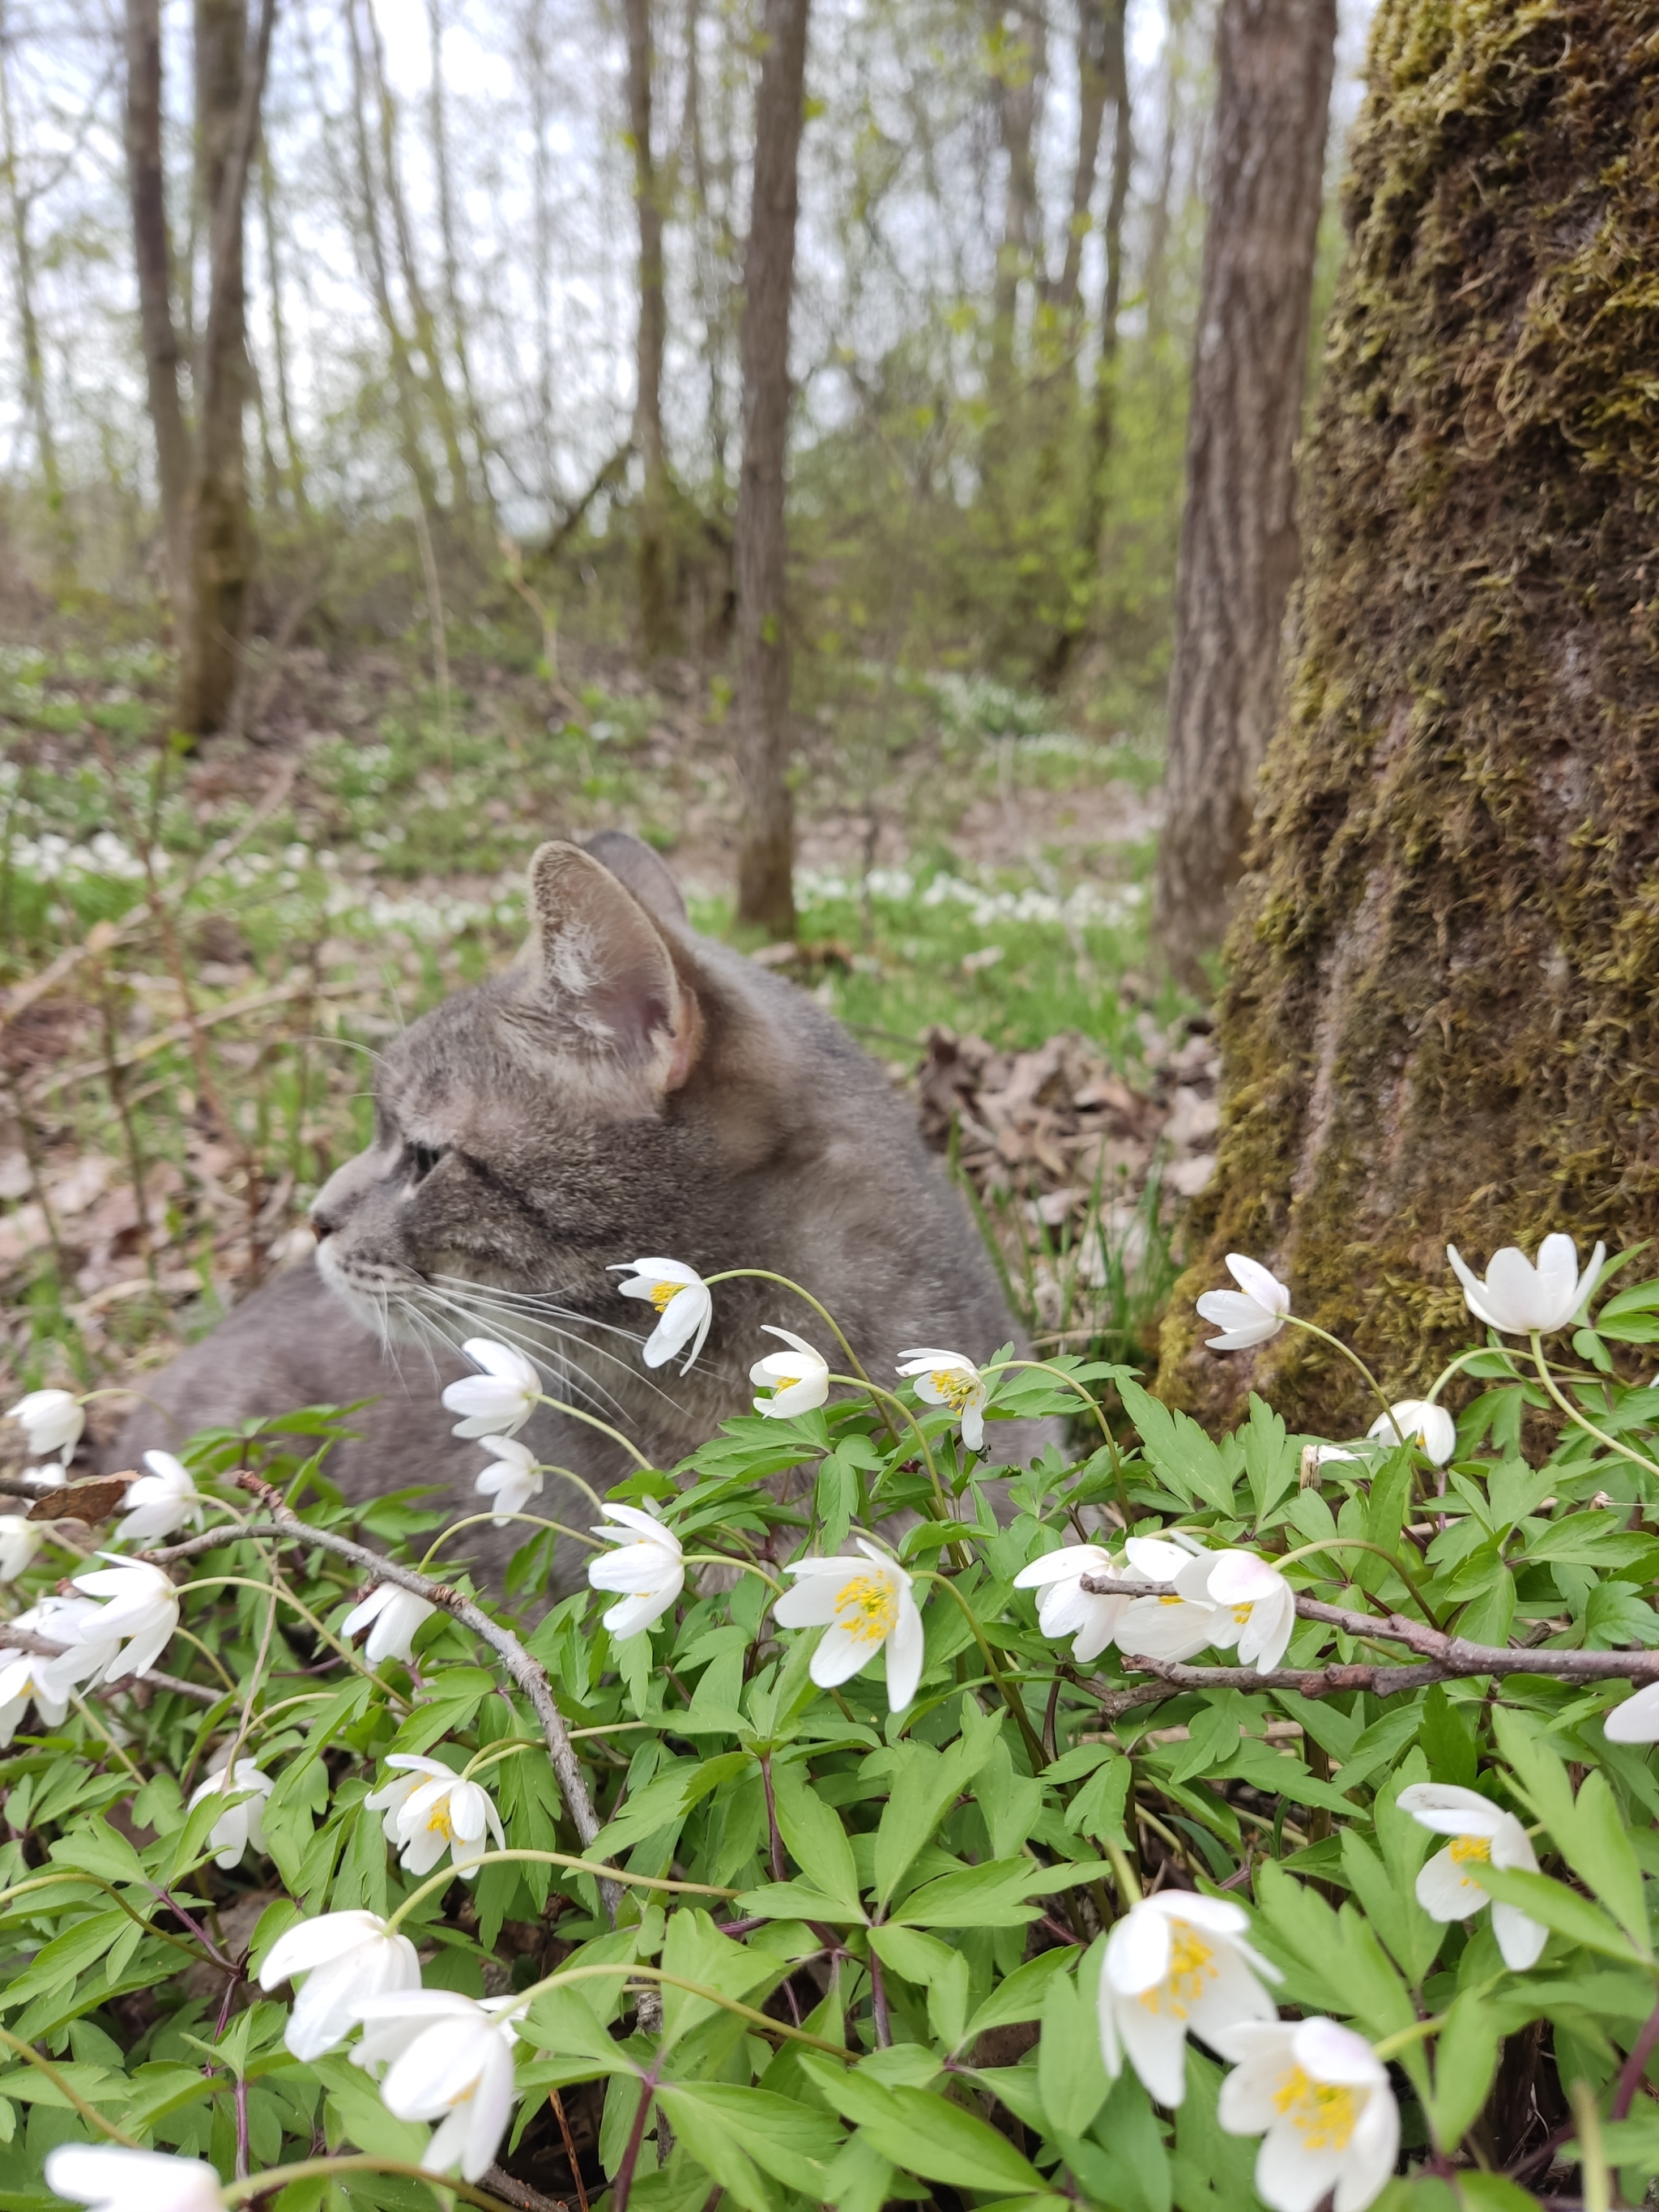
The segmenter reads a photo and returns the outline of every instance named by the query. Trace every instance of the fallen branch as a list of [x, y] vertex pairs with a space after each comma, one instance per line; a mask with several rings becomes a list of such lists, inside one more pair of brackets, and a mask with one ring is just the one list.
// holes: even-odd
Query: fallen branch
[[[178, 1693], [204, 1705], [218, 1705], [227, 1694], [222, 1691], [183, 1680], [151, 1668], [108, 1686], [113, 1688], [124, 1687], [128, 1681], [141, 1681], [160, 1690]], [[58, 1656], [72, 1647], [9, 1624], [0, 1624], [0, 1649], [9, 1654], [22, 1653], [50, 1658]]]
[[[238, 1486], [257, 1499], [271, 1516], [270, 1522], [206, 1532], [205, 1535], [149, 1555], [157, 1565], [191, 1556], [196, 1552], [252, 1537], [268, 1535], [327, 1550], [349, 1561], [374, 1582], [392, 1583], [450, 1614], [495, 1651], [512, 1680], [527, 1696], [540, 1725], [563, 1798], [584, 1849], [591, 1845], [602, 1827], [547, 1676], [517, 1637], [455, 1588], [389, 1560], [349, 1539], [311, 1525], [288, 1507], [279, 1490], [258, 1475], [243, 1470], [232, 1478]], [[615, 1884], [600, 1884], [612, 1920], [619, 1899]]]
[[[1129, 1662], [1157, 1676], [1158, 1681], [1097, 1693], [1108, 1711], [1120, 1712], [1183, 1691], [1229, 1688], [1292, 1691], [1310, 1698], [1364, 1690], [1380, 1696], [1398, 1694], [1449, 1679], [1524, 1674], [1581, 1683], [1616, 1680], [1639, 1685], [1659, 1680], [1659, 1651], [1589, 1651], [1486, 1646], [1414, 1622], [1395, 1613], [1381, 1619], [1297, 1595], [1297, 1616], [1328, 1625], [1352, 1637], [1401, 1644], [1427, 1663], [1407, 1667], [1363, 1662], [1334, 1662], [1315, 1669], [1282, 1668], [1261, 1672], [1248, 1667], [1193, 1667], [1135, 1654], [1122, 1655]], [[1174, 1585], [1084, 1575], [1079, 1586], [1092, 1595], [1171, 1595]]]

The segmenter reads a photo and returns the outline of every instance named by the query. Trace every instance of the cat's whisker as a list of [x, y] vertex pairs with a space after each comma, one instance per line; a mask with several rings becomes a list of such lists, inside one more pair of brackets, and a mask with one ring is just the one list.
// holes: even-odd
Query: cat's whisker
[[[502, 1340], [524, 1352], [539, 1364], [550, 1368], [560, 1373], [562, 1395], [584, 1395], [625, 1422], [629, 1417], [628, 1409], [593, 1376], [571, 1364], [558, 1350], [500, 1317], [477, 1311], [428, 1285], [425, 1295], [473, 1326], [488, 1328]], [[569, 1338], [571, 1332], [552, 1329], [550, 1324], [538, 1324], [553, 1334]], [[572, 1339], [583, 1350], [599, 1352], [601, 1348], [581, 1346], [579, 1339]]]
[[[587, 1324], [586, 1317], [562, 1309], [553, 1309], [545, 1314], [514, 1306], [475, 1287], [469, 1296], [458, 1298], [455, 1303], [466, 1310], [476, 1312], [482, 1321], [488, 1313], [508, 1316], [521, 1326], [537, 1328], [575, 1343], [587, 1354], [609, 1361], [630, 1376], [637, 1375], [659, 1395], [666, 1395], [637, 1364], [638, 1352], [646, 1337], [619, 1329], [635, 1356], [626, 1358], [606, 1346], [590, 1344], [580, 1332]], [[567, 1318], [578, 1325], [568, 1330], [558, 1326], [559, 1318]]]
[[622, 1337], [635, 1346], [644, 1341], [647, 1333], [605, 1321], [560, 1303], [556, 1293], [517, 1291], [489, 1285], [481, 1285], [463, 1278], [435, 1273], [428, 1279], [454, 1287], [465, 1294], [487, 1297], [532, 1311], [547, 1313], [556, 1317]]

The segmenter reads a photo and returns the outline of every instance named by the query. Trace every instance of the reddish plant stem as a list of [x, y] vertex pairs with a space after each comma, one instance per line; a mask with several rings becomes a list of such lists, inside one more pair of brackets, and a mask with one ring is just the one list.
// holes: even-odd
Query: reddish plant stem
[[633, 2180], [646, 2130], [647, 2121], [657, 2084], [657, 2070], [653, 2065], [642, 2078], [639, 2103], [614, 2183], [612, 2195], [612, 2212], [626, 2212]]

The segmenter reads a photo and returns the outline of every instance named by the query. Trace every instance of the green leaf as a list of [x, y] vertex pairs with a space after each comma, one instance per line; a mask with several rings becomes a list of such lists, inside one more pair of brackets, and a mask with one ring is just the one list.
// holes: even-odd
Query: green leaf
[[[22, 1972], [0, 1992], [0, 2008], [10, 2010], [73, 1980], [105, 1956], [112, 1943], [131, 1923], [128, 1914], [115, 1909], [98, 1912], [74, 1924], [44, 1945]], [[184, 1954], [174, 1952], [174, 1956], [182, 1960]]]
[[1493, 1897], [1518, 1907], [1534, 1921], [1587, 1948], [1628, 1964], [1637, 1955], [1629, 1940], [1596, 1905], [1553, 1878], [1528, 1871], [1499, 1869], [1485, 1862], [1469, 1861], [1467, 1874]]
[[969, 2045], [989, 2029], [1041, 2018], [1048, 1983], [1056, 1972], [1069, 1970], [1081, 1954], [1076, 1947], [1051, 1949], [1024, 1963], [998, 1984], [969, 2021], [963, 2040]]
[[1575, 1802], [1570, 1834], [1557, 1838], [1570, 1865], [1618, 1921], [1643, 1955], [1652, 1955], [1641, 1867], [1607, 1777], [1598, 1770], [1589, 1773]]
[[1044, 1868], [1028, 1857], [989, 1863], [937, 1878], [905, 1899], [894, 1917], [896, 1923], [913, 1926], [991, 1927], [1023, 1925], [1037, 1916], [1024, 1901], [1033, 1895], [1046, 1895], [1092, 1879], [1108, 1870], [1101, 1863]]
[[933, 2092], [885, 2086], [811, 2052], [801, 2053], [801, 2066], [833, 2107], [855, 2125], [881, 2157], [922, 2178], [974, 2191], [995, 2190], [1046, 2194], [1040, 2174], [1008, 2140], [983, 2120]]
[[871, 1929], [870, 1945], [883, 1964], [906, 1980], [927, 1990], [930, 2023], [946, 2050], [956, 2051], [963, 2040], [969, 1979], [968, 1960], [960, 1949], [915, 1929], [891, 1924]]
[[850, 1842], [837, 1813], [816, 1793], [802, 1763], [776, 1763], [771, 1771], [779, 1830], [792, 1856], [814, 1886], [847, 1906], [857, 1908], [860, 1892]]
[[1117, 1384], [1124, 1407], [1145, 1443], [1147, 1457], [1159, 1475], [1187, 1504], [1200, 1499], [1221, 1513], [1231, 1512], [1235, 1482], [1217, 1445], [1197, 1423], [1185, 1413], [1167, 1409], [1138, 1383], [1124, 1376]]
[[1087, 2130], [1111, 2088], [1102, 2058], [1099, 2027], [1074, 1978], [1067, 1972], [1051, 1977], [1045, 1992], [1037, 2058], [1039, 2091], [1048, 2124], [1056, 2135], [1081, 2136]]
[[[662, 1954], [663, 1971], [714, 1990], [725, 1996], [745, 2001], [765, 1983], [783, 1979], [789, 1970], [788, 1961], [743, 1946], [718, 1931], [707, 1911], [693, 1907], [670, 1914]], [[665, 2050], [720, 2008], [710, 2001], [666, 1983], [662, 1985]]]
[[845, 2138], [831, 2117], [784, 2096], [743, 2085], [706, 2082], [678, 2085], [659, 2091], [677, 2133], [682, 2136], [691, 2155], [735, 2195], [738, 2191], [705, 2154], [715, 2139], [738, 2150], [768, 2174], [814, 2203], [823, 2203], [828, 2169], [842, 2148]]
[[1124, 1820], [1127, 1795], [1133, 1772], [1132, 1760], [1120, 1753], [1111, 1753], [1073, 1798], [1064, 1816], [1066, 1829], [1085, 1833], [1097, 1843], [1127, 1845]]
[[1498, 2024], [1483, 1991], [1471, 1989], [1463, 1990], [1453, 2002], [1437, 2039], [1434, 2056], [1433, 2087], [1426, 2109], [1437, 2146], [1448, 2156], [1455, 2150], [1464, 2134], [1483, 2108], [1495, 2074], [1501, 2040]]
[[[940, 1753], [925, 1744], [907, 1741], [894, 1749], [900, 1764], [876, 1835], [873, 1865], [876, 1895], [884, 1905], [890, 1900], [916, 1855], [984, 1765], [999, 1735], [995, 1725], [983, 1722], [970, 1736], [963, 1735]], [[969, 1700], [963, 1701], [963, 1717], [978, 1711]]]
[[1254, 1391], [1249, 1397], [1249, 1419], [1237, 1432], [1258, 1528], [1267, 1519], [1279, 1498], [1295, 1486], [1298, 1478], [1299, 1449], [1288, 1437], [1283, 1419]]
[[1456, 2177], [1458, 2192], [1468, 2212], [1538, 2212], [1539, 2199], [1504, 2176], [1474, 2169], [1459, 2169]]

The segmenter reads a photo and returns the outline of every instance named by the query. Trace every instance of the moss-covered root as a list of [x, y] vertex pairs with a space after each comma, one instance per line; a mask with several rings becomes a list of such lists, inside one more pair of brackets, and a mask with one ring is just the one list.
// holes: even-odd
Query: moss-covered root
[[1659, 1235], [1659, 3], [1639, 0], [1382, 0], [1346, 193], [1350, 258], [1334, 309], [1304, 504], [1307, 556], [1286, 711], [1271, 750], [1221, 1016], [1226, 1073], [1223, 1146], [1163, 1340], [1161, 1393], [1210, 1417], [1231, 1417], [1249, 1386], [1267, 1390], [1293, 1423], [1341, 1434], [1365, 1413], [1355, 1378], [1331, 1355], [1287, 1332], [1254, 1356], [1206, 1353], [1190, 1298], [1221, 1279], [1227, 1250], [1253, 1253], [1292, 1284], [1297, 1310], [1356, 1346], [1393, 1387], [1422, 1382], [1468, 1328], [1443, 1255], [1449, 1239], [1474, 1261], [1559, 1227], [1618, 1242]]

